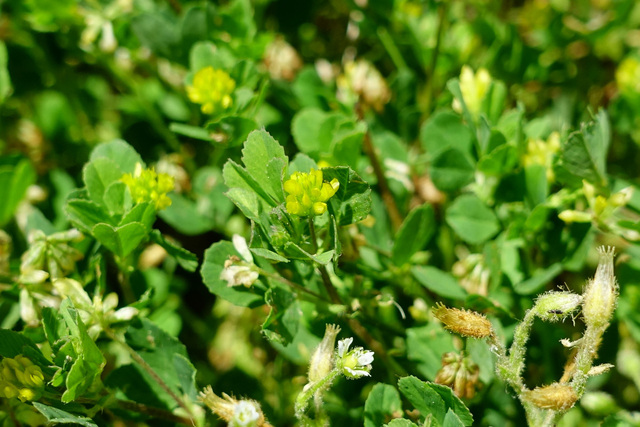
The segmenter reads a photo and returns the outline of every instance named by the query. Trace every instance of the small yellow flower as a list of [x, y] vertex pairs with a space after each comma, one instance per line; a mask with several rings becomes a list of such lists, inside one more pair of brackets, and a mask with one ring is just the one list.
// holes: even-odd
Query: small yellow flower
[[640, 61], [634, 57], [627, 57], [619, 65], [615, 75], [617, 85], [620, 91], [624, 94], [636, 94], [640, 93]]
[[225, 71], [208, 66], [198, 71], [193, 77], [192, 84], [186, 87], [188, 97], [193, 102], [201, 105], [201, 111], [206, 114], [211, 114], [215, 112], [229, 108], [233, 101], [231, 95], [235, 89], [236, 83]]
[[527, 144], [527, 151], [523, 158], [523, 163], [525, 167], [537, 164], [545, 167], [546, 169], [547, 181], [552, 182], [556, 179], [553, 170], [553, 159], [560, 148], [560, 136], [558, 132], [553, 132], [546, 141], [539, 139], [530, 139]]
[[[492, 81], [491, 76], [487, 70], [483, 68], [474, 73], [470, 66], [465, 65], [462, 68], [459, 80], [460, 89], [466, 106], [469, 112], [476, 118], [481, 111], [482, 103], [490, 88]], [[453, 103], [452, 108], [458, 112], [462, 112], [462, 107], [457, 99]]]
[[18, 355], [14, 358], [4, 358], [0, 363], [0, 397], [5, 398], [12, 398], [16, 397], [24, 402], [38, 399], [41, 396], [44, 389], [44, 375], [39, 366], [33, 364], [28, 358], [22, 355]]
[[158, 174], [153, 168], [145, 169], [138, 163], [133, 174], [124, 174], [121, 179], [129, 188], [132, 198], [136, 203], [149, 202], [154, 203], [156, 210], [161, 210], [166, 208], [171, 205], [171, 200], [166, 194], [174, 189], [174, 177], [163, 173]]
[[286, 209], [290, 214], [299, 216], [320, 215], [327, 210], [327, 206], [325, 202], [335, 194], [339, 187], [339, 181], [335, 178], [330, 182], [323, 181], [323, 173], [319, 170], [312, 169], [309, 173], [294, 172], [288, 180], [284, 182], [284, 190], [289, 194], [286, 199]]

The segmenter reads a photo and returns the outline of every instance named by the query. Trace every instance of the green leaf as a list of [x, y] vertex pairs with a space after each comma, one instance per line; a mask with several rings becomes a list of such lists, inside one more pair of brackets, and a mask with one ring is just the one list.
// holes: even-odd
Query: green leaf
[[595, 121], [583, 124], [581, 130], [571, 133], [565, 142], [561, 145], [560, 165], [575, 176], [586, 180], [599, 187], [606, 187], [607, 183], [606, 168], [606, 158], [608, 149], [610, 142], [610, 125], [606, 113], [601, 109], [595, 118]]
[[413, 254], [423, 249], [429, 241], [436, 230], [435, 215], [432, 206], [428, 204], [424, 204], [410, 212], [403, 222], [396, 236], [392, 252], [392, 260], [397, 266], [401, 266], [409, 260]]
[[457, 198], [447, 210], [445, 216], [446, 221], [461, 239], [470, 244], [480, 244], [486, 241], [494, 235], [500, 230], [500, 224], [493, 211], [474, 195], [467, 194]]
[[339, 180], [340, 186], [335, 195], [329, 199], [327, 203], [331, 212], [338, 220], [338, 224], [342, 226], [351, 224], [362, 220], [370, 213], [372, 203], [370, 186], [365, 182], [349, 167], [340, 166], [336, 167], [322, 169], [324, 181], [330, 181], [335, 178]]
[[477, 166], [478, 170], [490, 176], [500, 176], [511, 172], [518, 162], [517, 148], [514, 146], [509, 144], [505, 144], [499, 146], [488, 154], [482, 157]]
[[61, 303], [59, 311], [71, 335], [71, 343], [75, 352], [76, 357], [65, 380], [66, 390], [63, 394], [61, 400], [66, 403], [73, 401], [82, 396], [91, 386], [96, 378], [100, 376], [106, 362], [101, 352], [87, 333], [86, 328], [76, 310], [73, 308], [70, 300], [66, 299]]
[[263, 210], [277, 205], [276, 201], [268, 194], [263, 186], [243, 168], [238, 164], [231, 160], [228, 160], [223, 167], [223, 176], [225, 185], [231, 189], [239, 188], [254, 193], [258, 196], [259, 200], [264, 206]]
[[0, 329], [0, 356], [11, 358], [24, 353], [24, 348], [29, 347], [40, 352], [40, 351], [36, 345], [32, 340], [20, 333], [6, 329]]
[[386, 424], [384, 425], [387, 427], [418, 427], [417, 425], [409, 420], [402, 418], [397, 418]]
[[[469, 426], [473, 424], [473, 418], [468, 409], [461, 400], [454, 395], [452, 389], [446, 386], [429, 382], [424, 382], [412, 376], [401, 378], [398, 382], [399, 388], [402, 393], [414, 406], [420, 412], [422, 417], [426, 417], [430, 414], [442, 425], [445, 421], [448, 412], [453, 411], [457, 417], [462, 423], [462, 425]], [[450, 418], [450, 424], [456, 420]]]
[[231, 189], [225, 193], [225, 196], [235, 204], [247, 218], [259, 223], [261, 215], [264, 209], [264, 208], [256, 193], [250, 190], [243, 188], [235, 188], [231, 188]]
[[464, 153], [471, 153], [473, 146], [473, 136], [468, 127], [464, 125], [459, 115], [450, 111], [442, 111], [431, 116], [422, 126], [420, 132], [420, 141], [424, 149], [433, 156], [438, 153], [449, 148], [454, 148], [459, 150]]
[[103, 196], [103, 201], [109, 212], [109, 214], [113, 216], [118, 215], [118, 216], [131, 209], [132, 203], [130, 192], [127, 189], [126, 184], [120, 181], [114, 181], [106, 189]]
[[214, 243], [205, 253], [203, 262], [201, 268], [201, 275], [206, 286], [212, 293], [238, 306], [251, 307], [256, 307], [263, 304], [263, 298], [260, 294], [255, 293], [253, 289], [248, 289], [242, 286], [236, 287], [229, 287], [226, 281], [222, 280], [220, 277], [225, 262], [232, 254], [238, 257], [242, 257], [235, 249], [231, 242], [223, 241]]
[[402, 413], [402, 404], [399, 393], [396, 388], [388, 384], [378, 383], [371, 390], [365, 404], [364, 411], [364, 427], [377, 427], [382, 425], [387, 421]]
[[276, 205], [285, 201], [282, 187], [282, 181], [284, 170], [288, 162], [288, 158], [284, 153], [284, 149], [270, 134], [263, 130], [258, 130], [250, 133], [244, 145], [242, 152], [242, 160], [245, 166], [246, 170], [255, 180], [269, 195]]
[[167, 15], [159, 12], [147, 12], [134, 16], [131, 20], [131, 29], [141, 44], [160, 56], [165, 58], [174, 59], [181, 50], [179, 47], [179, 34], [176, 22]]
[[270, 288], [265, 294], [265, 300], [270, 307], [269, 314], [263, 323], [261, 331], [271, 343], [278, 343], [285, 346], [291, 343], [298, 331], [302, 317], [300, 305], [293, 294], [287, 290], [279, 288]]
[[287, 254], [294, 258], [303, 259], [307, 259], [317, 263], [321, 265], [326, 265], [331, 262], [332, 259], [335, 252], [332, 250], [324, 252], [320, 254], [311, 254], [303, 249], [299, 246], [293, 242], [287, 242], [284, 247]]
[[462, 427], [465, 425], [464, 424], [455, 412], [450, 408], [449, 408], [445, 416], [445, 418], [442, 424], [442, 427]]
[[8, 63], [8, 56], [6, 46], [4, 42], [0, 40], [0, 106], [4, 101], [10, 94], [12, 90], [11, 82], [7, 67]]
[[438, 393], [445, 403], [445, 404], [449, 411], [453, 410], [459, 419], [465, 426], [469, 426], [473, 424], [473, 417], [466, 405], [456, 396], [451, 388], [444, 385], [433, 383], [427, 383], [429, 387]]
[[424, 382], [413, 376], [399, 378], [398, 385], [400, 391], [414, 407], [420, 412], [421, 420], [431, 414], [442, 425], [447, 409], [444, 401], [436, 391], [429, 387], [428, 383]]
[[123, 226], [115, 227], [104, 223], [100, 223], [94, 226], [91, 234], [102, 244], [115, 254], [121, 257], [125, 257], [131, 253], [148, 235], [148, 231], [142, 223], [138, 222], [131, 222]]
[[174, 123], [170, 123], [169, 128], [171, 131], [179, 135], [187, 136], [187, 137], [195, 139], [209, 142], [213, 142], [211, 134], [208, 130], [198, 126], [194, 126], [180, 123]]
[[[181, 396], [185, 395], [193, 396], [195, 392], [195, 369], [189, 360], [186, 348], [178, 339], [170, 335], [150, 320], [142, 318], [133, 320], [125, 335], [126, 342], [148, 365], [176, 395]], [[148, 372], [135, 363], [121, 367], [112, 373], [106, 380], [107, 385], [117, 387], [130, 399], [160, 407], [172, 409], [178, 405], [173, 398], [152, 378]]]
[[528, 295], [536, 293], [563, 271], [563, 267], [561, 263], [555, 263], [548, 267], [536, 272], [532, 277], [514, 286], [515, 292], [521, 295]]
[[549, 187], [547, 177], [547, 168], [541, 165], [533, 164], [526, 167], [524, 171], [525, 173], [525, 181], [527, 193], [527, 199], [531, 204], [531, 206], [536, 206], [545, 202], [549, 191]]
[[25, 195], [28, 187], [34, 183], [36, 179], [36, 173], [30, 161], [17, 156], [5, 156], [0, 158], [0, 201], [0, 227], [5, 226], [12, 218], [18, 205]]
[[442, 191], [452, 192], [457, 190], [473, 181], [475, 172], [475, 167], [469, 155], [455, 148], [450, 148], [440, 151], [434, 158], [431, 165], [431, 177], [435, 186]]
[[279, 262], [283, 262], [288, 263], [289, 261], [288, 259], [274, 252], [267, 249], [261, 248], [250, 248], [251, 252], [256, 255], [272, 261]]
[[209, 212], [201, 212], [197, 203], [181, 194], [170, 193], [169, 196], [172, 201], [172, 205], [157, 214], [165, 221], [178, 231], [183, 234], [191, 236], [201, 234], [214, 228], [216, 224], [213, 216], [208, 216]]
[[438, 268], [430, 266], [413, 266], [411, 269], [412, 274], [420, 283], [433, 292], [443, 297], [463, 300], [467, 297], [467, 292], [460, 285], [455, 277], [451, 274], [438, 269]]
[[146, 167], [140, 156], [133, 147], [123, 140], [117, 139], [112, 141], [100, 144], [93, 149], [90, 156], [90, 161], [93, 161], [99, 158], [107, 158], [114, 162], [123, 173], [133, 173], [137, 163], [140, 163], [142, 167]]
[[83, 169], [83, 180], [86, 186], [89, 197], [94, 202], [99, 205], [105, 205], [104, 198], [104, 194], [108, 186], [118, 181], [122, 177], [123, 173], [117, 164], [111, 159], [103, 157], [99, 157], [85, 165]]
[[102, 207], [91, 201], [82, 199], [70, 199], [65, 206], [65, 213], [71, 223], [83, 232], [90, 233], [95, 225], [99, 223], [104, 223], [108, 224], [112, 223], [112, 219]]
[[123, 226], [132, 223], [139, 223], [143, 225], [146, 230], [150, 230], [156, 218], [155, 216], [156, 212], [155, 208], [153, 204], [149, 202], [141, 202], [143, 203], [138, 203], [129, 211], [124, 215], [118, 224], [118, 226]]
[[438, 370], [442, 367], [441, 360], [443, 353], [455, 350], [452, 335], [437, 324], [433, 323], [426, 326], [407, 329], [407, 357], [412, 361], [416, 362], [418, 371], [423, 377], [431, 380], [435, 379]]
[[296, 113], [291, 122], [291, 131], [296, 145], [301, 152], [313, 157], [317, 159], [323, 148], [322, 140], [318, 136], [325, 120], [329, 117], [329, 114], [315, 107], [303, 109]]
[[32, 402], [33, 406], [43, 415], [46, 417], [48, 422], [53, 425], [58, 424], [74, 424], [86, 427], [97, 427], [97, 425], [90, 419], [86, 417], [73, 414], [63, 410], [37, 402]]
[[181, 267], [188, 271], [192, 272], [196, 270], [198, 265], [198, 260], [195, 254], [181, 247], [165, 238], [165, 236], [158, 230], [153, 230], [150, 235], [151, 240], [163, 247], [169, 254], [175, 258]]

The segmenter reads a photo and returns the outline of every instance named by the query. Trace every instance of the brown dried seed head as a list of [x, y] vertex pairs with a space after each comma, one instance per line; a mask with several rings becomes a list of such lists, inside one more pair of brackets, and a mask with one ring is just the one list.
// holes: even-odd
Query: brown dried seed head
[[550, 409], [558, 411], [565, 411], [571, 408], [578, 399], [578, 397], [572, 387], [566, 384], [555, 383], [548, 386], [535, 388], [536, 389], [525, 391], [522, 395], [523, 399], [542, 409]]
[[492, 326], [489, 320], [481, 314], [471, 311], [445, 307], [442, 303], [438, 303], [432, 311], [435, 317], [444, 323], [446, 329], [464, 336], [476, 338], [483, 338], [491, 336], [493, 332]]

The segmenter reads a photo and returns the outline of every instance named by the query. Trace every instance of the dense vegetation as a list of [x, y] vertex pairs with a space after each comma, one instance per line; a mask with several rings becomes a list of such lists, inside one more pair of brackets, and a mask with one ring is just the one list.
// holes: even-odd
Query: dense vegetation
[[640, 160], [640, 4], [633, 0], [530, 0], [495, 2], [484, 0], [223, 1], [133, 0], [6, 0], [0, 3], [0, 420], [3, 426], [67, 423], [83, 425], [392, 426], [640, 425], [640, 198], [637, 168]]

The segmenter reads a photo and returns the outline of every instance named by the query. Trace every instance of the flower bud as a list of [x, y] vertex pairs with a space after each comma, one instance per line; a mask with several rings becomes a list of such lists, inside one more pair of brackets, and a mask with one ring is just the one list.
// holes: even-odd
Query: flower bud
[[549, 292], [538, 297], [534, 309], [537, 316], [542, 320], [554, 322], [559, 320], [563, 320], [573, 313], [580, 306], [583, 296], [569, 292]]
[[578, 397], [573, 388], [567, 384], [554, 383], [548, 386], [542, 387], [538, 387], [532, 390], [528, 390], [522, 393], [521, 396], [524, 400], [542, 409], [550, 409], [558, 411], [565, 411], [571, 408], [578, 399]]
[[44, 389], [44, 375], [39, 366], [35, 365], [26, 357], [22, 355], [18, 355], [14, 358], [4, 358], [0, 363], [0, 397], [8, 398], [12, 398], [16, 397], [24, 402], [38, 399], [41, 396]]
[[434, 316], [442, 322], [447, 330], [457, 333], [464, 336], [469, 336], [475, 338], [483, 338], [491, 336], [493, 333], [492, 325], [488, 319], [482, 315], [476, 312], [446, 307], [439, 302], [432, 310]]
[[435, 379], [435, 383], [445, 385], [453, 389], [454, 393], [461, 398], [470, 399], [474, 397], [479, 378], [479, 367], [475, 364], [471, 358], [454, 352], [449, 352], [442, 355], [442, 366], [436, 375]]
[[600, 257], [599, 263], [594, 278], [588, 281], [583, 296], [583, 314], [586, 325], [595, 327], [606, 326], [611, 318], [617, 302], [618, 288], [614, 272], [613, 260], [616, 250], [612, 247], [607, 247], [601, 246], [598, 250]]
[[315, 350], [311, 358], [308, 376], [310, 384], [311, 383], [318, 381], [327, 376], [333, 367], [334, 352], [335, 346], [335, 340], [337, 335], [340, 331], [340, 327], [336, 325], [326, 325], [325, 333], [323, 339]]

